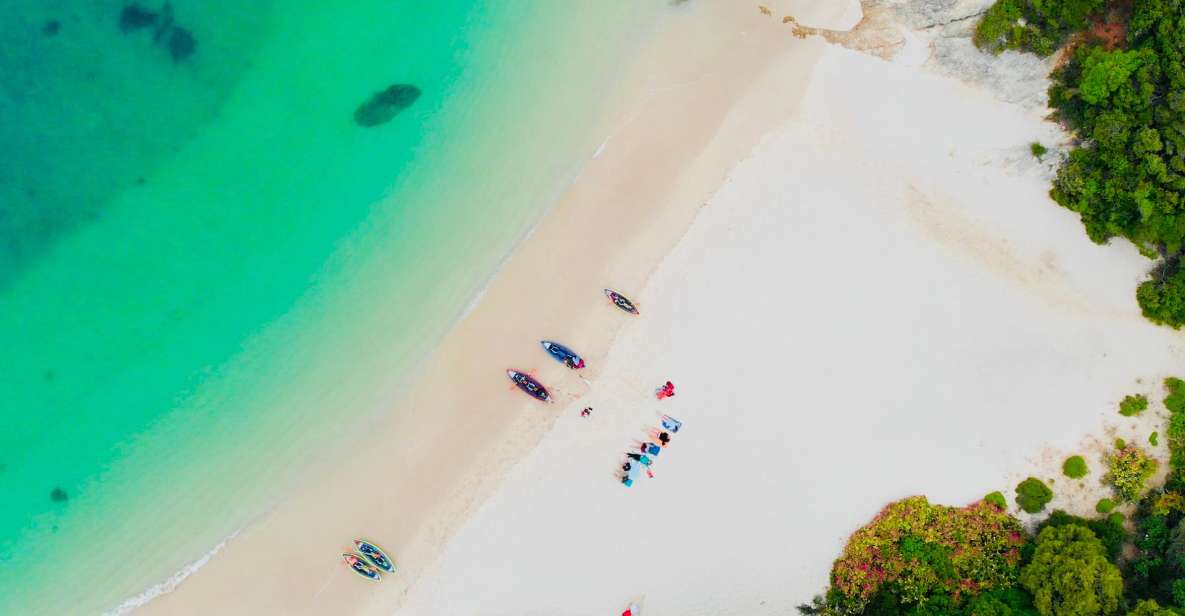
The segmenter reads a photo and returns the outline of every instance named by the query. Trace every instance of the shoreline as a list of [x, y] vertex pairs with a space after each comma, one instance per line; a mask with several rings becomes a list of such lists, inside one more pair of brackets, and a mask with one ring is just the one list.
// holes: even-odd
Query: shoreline
[[[359, 428], [378, 435], [369, 447], [352, 450], [345, 460], [317, 465], [291, 494], [227, 544], [217, 556], [173, 590], [146, 604], [137, 613], [207, 613], [232, 600], [237, 609], [280, 609], [290, 612], [315, 612], [329, 605], [366, 613], [389, 610], [433, 564], [449, 538], [494, 490], [516, 461], [533, 449], [550, 429], [559, 406], [540, 408], [509, 388], [501, 371], [505, 366], [533, 370], [564, 400], [583, 388], [537, 348], [537, 338], [559, 337], [590, 359], [589, 378], [596, 380], [599, 362], [626, 323], [603, 309], [600, 287], [612, 284], [628, 294], [644, 283], [735, 163], [789, 112], [790, 104], [737, 120], [725, 142], [716, 142], [719, 128], [743, 93], [789, 50], [817, 58], [821, 41], [798, 41], [753, 11], [707, 5], [681, 10], [633, 66], [616, 106], [618, 121], [557, 205], [542, 215], [411, 381], [417, 384], [392, 412]], [[372, 588], [360, 587], [336, 559], [337, 553], [356, 535], [366, 535], [390, 549], [401, 566], [400, 574]], [[277, 559], [294, 565], [274, 575], [257, 575]], [[368, 495], [357, 491], [375, 487], [365, 479], [379, 472], [384, 479], [381, 489]], [[715, 78], [712, 89], [695, 90], [696, 81]], [[529, 324], [505, 325], [508, 320], [521, 323], [525, 311], [533, 314]], [[557, 254], [575, 255], [575, 265], [567, 266]], [[610, 245], [604, 238], [630, 238]]]

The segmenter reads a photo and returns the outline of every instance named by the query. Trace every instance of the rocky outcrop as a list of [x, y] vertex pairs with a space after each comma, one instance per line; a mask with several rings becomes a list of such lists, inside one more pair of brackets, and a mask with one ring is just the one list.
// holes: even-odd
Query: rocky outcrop
[[372, 127], [387, 123], [402, 111], [412, 105], [421, 96], [421, 91], [418, 87], [408, 84], [394, 84], [383, 90], [376, 93], [367, 101], [359, 106], [354, 113], [354, 120], [360, 127]]
[[820, 35], [832, 42], [889, 60], [897, 57], [908, 43], [927, 46], [925, 66], [935, 72], [986, 87], [1001, 99], [1038, 110], [1047, 106], [1048, 75], [1056, 59], [1042, 59], [1030, 54], [1008, 52], [995, 56], [981, 51], [972, 44], [971, 37], [979, 19], [995, 0], [862, 0], [864, 19], [850, 32], [819, 31]]

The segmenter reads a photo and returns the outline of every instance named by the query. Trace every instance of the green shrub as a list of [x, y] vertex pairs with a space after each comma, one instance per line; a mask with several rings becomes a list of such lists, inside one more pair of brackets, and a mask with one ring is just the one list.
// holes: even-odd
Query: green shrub
[[1170, 412], [1169, 424], [1166, 430], [1166, 435], [1170, 452], [1170, 466], [1173, 470], [1170, 480], [1170, 484], [1182, 484], [1182, 475], [1185, 470], [1185, 381], [1174, 377], [1164, 379], [1164, 386], [1168, 392], [1163, 402], [1165, 406]]
[[1148, 440], [1150, 445], [1154, 447], [1158, 446], [1158, 431], [1153, 431], [1150, 435]]
[[983, 498], [984, 502], [994, 505], [1003, 510], [1007, 510], [1007, 504], [1005, 496], [1000, 491], [996, 491], [988, 494]]
[[842, 608], [841, 613], [880, 613], [880, 607], [924, 604], [940, 613], [950, 613], [967, 598], [962, 589], [969, 587], [981, 592], [1012, 587], [1016, 580], [1024, 536], [1018, 521], [995, 506], [980, 502], [961, 508], [933, 505], [921, 496], [907, 498], [889, 505], [868, 524], [853, 534], [831, 569], [832, 584], [827, 602]]
[[1095, 511], [1101, 514], [1106, 514], [1111, 512], [1116, 505], [1112, 499], [1108, 498], [1102, 498], [1096, 503]]
[[1115, 511], [1108, 515], [1107, 520], [1110, 523], [1114, 525], [1122, 525], [1126, 518], [1121, 512]]
[[1141, 600], [1136, 605], [1134, 609], [1128, 612], [1126, 616], [1177, 616], [1177, 612], [1160, 606], [1155, 600]]
[[1079, 479], [1087, 475], [1089, 471], [1084, 459], [1077, 454], [1066, 459], [1063, 464], [1063, 474], [1070, 478]]
[[1038, 534], [1032, 559], [1020, 572], [1021, 585], [1033, 594], [1036, 607], [1043, 616], [1086, 616], [1115, 613], [1118, 609], [1123, 589], [1123, 581], [1118, 568], [1108, 560], [1105, 546], [1090, 529], [1076, 524], [1046, 527]]
[[1125, 440], [1121, 438], [1116, 438], [1114, 442], [1114, 448], [1118, 450], [1126, 449], [1127, 445]]
[[1037, 513], [1044, 509], [1045, 505], [1052, 499], [1053, 493], [1041, 480], [1034, 477], [1030, 477], [1016, 485], [1015, 500], [1022, 510], [1028, 513]]
[[972, 39], [979, 48], [997, 54], [1006, 49], [1022, 49], [1044, 56], [1049, 55], [1059, 47], [1071, 32], [1085, 28], [1088, 24], [1088, 17], [1104, 8], [1104, 0], [999, 0], [985, 12], [976, 29]]
[[1137, 501], [1144, 491], [1146, 482], [1155, 472], [1158, 465], [1155, 459], [1150, 458], [1142, 448], [1131, 445], [1112, 454], [1109, 459], [1110, 474], [1108, 479], [1122, 500], [1129, 501]]
[[1048, 149], [1039, 142], [1034, 142], [1030, 144], [1030, 150], [1033, 156], [1039, 159], [1048, 152]]
[[1129, 417], [1138, 415], [1148, 408], [1148, 400], [1146, 396], [1142, 394], [1136, 395], [1128, 395], [1120, 402], [1119, 411], [1121, 415]]

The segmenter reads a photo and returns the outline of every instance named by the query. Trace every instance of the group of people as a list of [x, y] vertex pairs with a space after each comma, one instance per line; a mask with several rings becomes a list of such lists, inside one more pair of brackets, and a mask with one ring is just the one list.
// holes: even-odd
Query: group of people
[[650, 440], [640, 442], [636, 451], [626, 452], [626, 459], [620, 468], [622, 472], [619, 477], [621, 483], [627, 487], [631, 487], [640, 473], [645, 472], [648, 477], [653, 478], [653, 473], [650, 468], [653, 462], [653, 458], [657, 457], [665, 447], [669, 446], [673, 435], [681, 429], [682, 423], [678, 420], [668, 415], [664, 415], [661, 420], [660, 427], [652, 429], [650, 433]]

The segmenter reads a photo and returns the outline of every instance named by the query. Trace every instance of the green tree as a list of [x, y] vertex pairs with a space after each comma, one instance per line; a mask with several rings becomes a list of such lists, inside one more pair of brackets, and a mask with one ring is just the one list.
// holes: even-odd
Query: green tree
[[1142, 65], [1143, 55], [1136, 51], [1107, 51], [1101, 47], [1093, 47], [1083, 61], [1082, 73], [1079, 85], [1079, 92], [1085, 102], [1096, 105], [1106, 100], [1115, 92], [1129, 83], [1133, 75]]
[[1047, 527], [1038, 535], [1032, 561], [1021, 570], [1020, 579], [1021, 585], [1033, 594], [1035, 606], [1043, 616], [1091, 616], [1115, 614], [1118, 610], [1124, 583], [1117, 567], [1108, 560], [1102, 543], [1091, 530], [1076, 524], [1068, 524], [1063, 526]]
[[1178, 613], [1171, 609], [1161, 607], [1155, 600], [1142, 600], [1137, 603], [1134, 609], [1128, 612], [1126, 616], [1179, 616]]

